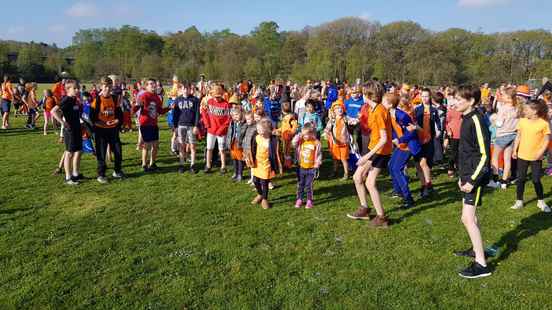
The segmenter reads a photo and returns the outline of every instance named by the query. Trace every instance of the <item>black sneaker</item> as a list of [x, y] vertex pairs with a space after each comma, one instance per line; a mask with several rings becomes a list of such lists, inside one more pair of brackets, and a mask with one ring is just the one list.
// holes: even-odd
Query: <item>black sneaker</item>
[[203, 171], [205, 174], [206, 172], [206, 174], [211, 172], [211, 168], [206, 166]]
[[478, 263], [474, 261], [465, 269], [459, 272], [459, 275], [464, 278], [472, 279], [486, 277], [491, 275], [492, 274], [488, 266], [483, 266]]
[[226, 169], [225, 168], [221, 168], [220, 171], [220, 175], [222, 176], [226, 174]]
[[193, 167], [195, 166], [190, 166], [189, 171], [190, 173], [195, 174], [197, 173], [197, 170]]
[[150, 168], [147, 166], [142, 166], [143, 172], [146, 173], [150, 172]]
[[150, 165], [149, 169], [151, 170], [149, 171], [154, 171], [158, 170], [158, 166], [154, 163], [151, 165]]
[[179, 166], [178, 171], [178, 173], [183, 174], [185, 171], [184, 166]]

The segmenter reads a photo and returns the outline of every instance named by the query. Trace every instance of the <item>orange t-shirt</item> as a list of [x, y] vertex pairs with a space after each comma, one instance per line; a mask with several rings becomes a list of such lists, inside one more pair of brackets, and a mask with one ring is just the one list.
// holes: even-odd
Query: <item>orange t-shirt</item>
[[115, 120], [115, 113], [116, 105], [111, 96], [109, 97], [101, 97], [101, 104], [99, 107], [97, 106], [99, 97], [94, 100], [91, 107], [98, 110], [98, 121], [96, 125], [101, 128], [112, 128], [116, 127], [116, 124], [108, 125], [107, 123]]
[[425, 144], [430, 142], [431, 140], [430, 115], [431, 116], [429, 107], [424, 106], [423, 124], [421, 132], [420, 131], [419, 136], [421, 144]]
[[300, 147], [299, 162], [301, 168], [306, 169], [311, 169], [315, 167], [317, 141], [315, 140], [304, 140]]
[[2, 98], [6, 100], [13, 101], [13, 92], [11, 82], [4, 82], [6, 83], [2, 83]]
[[384, 146], [377, 151], [377, 154], [382, 155], [390, 155], [392, 152], [392, 130], [389, 112], [383, 105], [377, 104], [375, 108], [370, 112], [368, 125], [370, 130], [370, 142], [368, 148], [371, 150], [375, 148], [379, 141], [381, 137], [380, 131], [384, 129], [387, 135], [387, 140]]
[[46, 112], [51, 112], [51, 111], [56, 105], [56, 101], [54, 97], [46, 97], [44, 101], [44, 108]]

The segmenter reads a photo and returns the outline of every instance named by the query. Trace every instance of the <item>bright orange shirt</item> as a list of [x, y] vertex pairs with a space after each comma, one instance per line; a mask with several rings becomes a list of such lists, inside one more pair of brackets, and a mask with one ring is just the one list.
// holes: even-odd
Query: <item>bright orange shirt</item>
[[287, 141], [291, 141], [291, 140], [297, 131], [298, 127], [297, 119], [296, 121], [292, 113], [285, 115], [282, 119], [279, 130], [282, 138]]
[[55, 101], [54, 97], [46, 97], [44, 101], [44, 108], [46, 112], [50, 112], [56, 105], [56, 101]]
[[271, 167], [269, 157], [269, 147], [270, 139], [257, 135], [255, 139], [257, 144], [256, 151], [256, 167], [252, 168], [254, 176], [260, 179], [268, 180], [271, 179]]
[[107, 123], [115, 120], [115, 113], [116, 105], [113, 100], [111, 96], [106, 98], [102, 96], [101, 99], [101, 104], [98, 108], [97, 103], [99, 97], [94, 100], [91, 107], [98, 110], [98, 118], [99, 122], [95, 125], [102, 128], [115, 128], [116, 124], [111, 125], [107, 125]]
[[6, 100], [13, 101], [13, 91], [12, 87], [11, 82], [4, 82], [6, 83], [2, 83], [2, 98]]
[[381, 138], [380, 130], [385, 130], [387, 136], [387, 140], [385, 144], [376, 154], [383, 155], [390, 155], [392, 152], [392, 129], [389, 112], [383, 105], [377, 104], [375, 108], [370, 112], [368, 125], [370, 130], [370, 142], [368, 148], [371, 150], [375, 148]]
[[304, 141], [303, 141], [300, 147], [300, 152], [299, 161], [300, 167], [304, 169], [311, 169], [315, 167], [317, 141], [315, 140], [306, 140]]
[[430, 115], [430, 108], [425, 106], [424, 107], [423, 124], [421, 132], [420, 131], [419, 136], [421, 144], [425, 144], [430, 142], [431, 140]]

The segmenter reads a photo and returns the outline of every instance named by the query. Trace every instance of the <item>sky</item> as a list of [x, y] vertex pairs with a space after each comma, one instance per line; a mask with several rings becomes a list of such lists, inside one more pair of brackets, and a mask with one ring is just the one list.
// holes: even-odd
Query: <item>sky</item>
[[[267, 1], [243, 0], [222, 1], [218, 0], [145, 0], [28, 0], [26, 1], [9, 1], [0, 6], [0, 40], [13, 40], [43, 42], [64, 47], [71, 44], [73, 34], [80, 29], [111, 27], [116, 27], [127, 24], [163, 34], [183, 30], [194, 25], [203, 33], [227, 28], [238, 34], [247, 34], [261, 22], [271, 20], [277, 22], [281, 30], [300, 30], [307, 26], [314, 26], [346, 16], [355, 16], [384, 24], [401, 20], [412, 20], [433, 31], [440, 31], [455, 27], [488, 33], [533, 29], [541, 29], [552, 30], [552, 1], [548, 0], [386, 0], [339, 0], [335, 1], [289, 0]], [[27, 14], [30, 7], [33, 14]]]

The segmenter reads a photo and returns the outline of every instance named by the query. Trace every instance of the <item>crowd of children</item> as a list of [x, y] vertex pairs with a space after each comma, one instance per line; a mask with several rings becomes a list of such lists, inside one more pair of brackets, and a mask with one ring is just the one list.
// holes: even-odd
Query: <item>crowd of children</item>
[[[467, 250], [455, 252], [460, 256], [474, 257], [474, 262], [459, 274], [471, 278], [490, 275], [486, 260], [475, 208], [480, 205], [484, 187], [504, 189], [514, 183], [516, 187], [516, 200], [511, 209], [523, 208], [525, 182], [529, 166], [537, 197], [537, 206], [544, 212], [551, 211], [544, 201], [543, 176], [543, 158], [548, 154], [548, 163], [552, 162], [550, 136], [552, 93], [544, 91], [533, 97], [526, 85], [501, 85], [493, 96], [486, 83], [480, 87], [467, 86], [432, 89], [375, 80], [351, 85], [337, 81], [308, 82], [304, 85], [274, 80], [264, 88], [249, 81], [241, 81], [231, 87], [201, 79], [198, 83], [182, 82], [174, 76], [172, 88], [166, 96], [161, 83], [153, 79], [139, 81], [128, 87], [116, 76], [104, 77], [88, 91], [74, 80], [64, 79], [45, 91], [42, 100], [38, 100], [36, 83], [23, 83], [23, 88], [14, 87], [6, 75], [1, 86], [3, 129], [9, 128], [9, 112], [17, 100], [17, 113], [28, 113], [27, 128], [35, 128], [39, 110], [43, 111], [44, 122], [43, 133], [48, 135], [48, 125], [60, 126], [60, 140], [66, 145], [57, 172], [65, 171], [65, 184], [76, 185], [84, 179], [80, 169], [81, 152], [92, 152], [97, 160], [97, 182], [107, 183], [106, 170], [108, 160], [114, 163], [113, 179], [125, 178], [122, 168], [123, 155], [119, 133], [137, 129], [137, 150], [141, 151], [142, 169], [147, 173], [157, 170], [156, 160], [159, 149], [159, 117], [167, 113], [172, 134], [170, 143], [172, 152], [178, 156], [178, 173], [199, 172], [196, 160], [199, 141], [205, 140], [204, 173], [210, 173], [220, 163], [220, 174], [224, 175], [231, 160], [233, 169], [232, 180], [239, 183], [246, 179], [257, 191], [251, 204], [260, 204], [263, 209], [270, 209], [269, 192], [275, 186], [273, 180], [280, 173], [294, 170], [297, 175], [296, 208], [312, 209], [315, 203], [314, 186], [322, 160], [323, 149], [321, 139], [326, 140], [333, 163], [333, 177], [340, 175], [343, 182], [352, 175], [360, 206], [356, 211], [347, 215], [350, 219], [369, 220], [372, 227], [390, 226], [377, 185], [379, 175], [386, 170], [391, 177], [394, 196], [402, 199], [400, 207], [405, 209], [414, 208], [417, 199], [429, 199], [435, 190], [432, 183], [432, 169], [437, 165], [443, 165], [451, 178], [458, 178], [459, 189], [463, 194], [462, 220], [473, 246]], [[411, 159], [421, 183], [419, 198], [412, 193], [407, 168]], [[545, 174], [552, 174], [550, 163]]]

